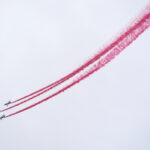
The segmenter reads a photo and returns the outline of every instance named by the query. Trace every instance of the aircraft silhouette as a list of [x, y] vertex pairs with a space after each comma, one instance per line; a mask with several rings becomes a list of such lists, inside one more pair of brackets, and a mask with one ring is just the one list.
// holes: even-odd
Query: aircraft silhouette
[[9, 106], [7, 105], [11, 104], [11, 101], [8, 101], [8, 102], [3, 105]]
[[1, 121], [4, 117], [5, 119], [5, 115], [2, 115], [0, 118]]

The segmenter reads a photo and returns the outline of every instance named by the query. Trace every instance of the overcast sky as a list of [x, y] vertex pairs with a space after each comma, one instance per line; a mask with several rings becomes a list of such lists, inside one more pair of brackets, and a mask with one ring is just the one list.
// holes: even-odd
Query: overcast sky
[[[53, 99], [25, 112], [10, 118], [0, 121], [0, 150], [150, 150], [150, 58], [150, 28], [114, 60], [89, 78]], [[0, 105], [2, 106], [5, 102], [19, 98], [29, 93], [47, 85], [52, 82], [69, 73], [82, 64], [114, 37], [123, 28], [146, 6], [149, 0], [24, 0], [0, 0]], [[29, 103], [7, 112], [6, 114], [14, 112], [51, 94], [50, 92]]]

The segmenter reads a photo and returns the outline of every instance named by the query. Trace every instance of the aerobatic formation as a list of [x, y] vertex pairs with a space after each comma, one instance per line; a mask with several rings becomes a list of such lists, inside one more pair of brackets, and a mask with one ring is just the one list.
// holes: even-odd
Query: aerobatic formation
[[[100, 69], [108, 63], [113, 59], [130, 44], [137, 39], [137, 37], [143, 33], [150, 25], [150, 5], [149, 3], [146, 7], [135, 20], [131, 23], [129, 25], [118, 37], [109, 44], [103, 48], [99, 50], [99, 52], [81, 66], [69, 74], [67, 75], [55, 82], [50, 84], [47, 86], [19, 99], [13, 101], [9, 101], [3, 105], [7, 106], [11, 105], [11, 106], [1, 110], [0, 111], [2, 113], [8, 110], [15, 108], [20, 105], [26, 103], [39, 96], [47, 92], [68, 80], [73, 78], [74, 77], [75, 77], [72, 82], [59, 90], [55, 92], [51, 95], [37, 102], [30, 105], [29, 106], [10, 114], [6, 115], [3, 114], [0, 118], [1, 119], [7, 118], [25, 111], [48, 100], [49, 100], [54, 97], [65, 91], [75, 85], [95, 72]], [[78, 77], [75, 76], [78, 75]]]

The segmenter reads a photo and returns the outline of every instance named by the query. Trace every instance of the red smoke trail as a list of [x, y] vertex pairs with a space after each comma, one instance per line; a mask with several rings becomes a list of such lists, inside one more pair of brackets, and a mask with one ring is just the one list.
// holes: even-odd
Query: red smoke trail
[[[3, 110], [1, 110], [1, 112], [5, 111], [20, 105], [32, 99], [37, 97], [38, 96], [39, 96], [44, 93], [50, 90], [56, 86], [62, 83], [73, 76], [86, 67], [91, 63], [97, 60], [97, 58], [101, 57], [114, 47], [121, 41], [125, 39], [126, 39], [126, 37], [132, 33], [132, 31], [136, 29], [137, 27], [138, 29], [139, 24], [142, 22], [144, 22], [144, 19], [147, 18], [147, 16], [150, 14], [148, 14], [140, 18], [143, 18], [143, 20], [138, 21], [138, 23], [137, 23], [133, 26], [129, 28], [126, 32], [122, 34], [113, 42], [98, 54], [92, 59], [90, 60], [92, 61], [87, 61], [90, 63], [85, 63], [87, 64], [83, 65], [78, 69], [72, 73], [66, 76], [67, 77], [63, 79], [55, 82], [55, 83], [52, 84], [52, 86], [33, 96], [29, 98], [28, 99], [21, 102], [17, 104], [7, 108]], [[97, 56], [99, 57], [96, 57]]]
[[[98, 60], [101, 56], [105, 54], [111, 49], [126, 36], [127, 33], [128, 35], [128, 32], [126, 32], [123, 34], [115, 40], [104, 49], [103, 49], [97, 54], [95, 56], [89, 60], [84, 64], [80, 67], [75, 70], [66, 76], [55, 82], [49, 85], [34, 92], [21, 98], [14, 101], [11, 101], [11, 103], [15, 103], [25, 99], [28, 98], [26, 102], [33, 99], [34, 98], [42, 94], [39, 94], [36, 93], [41, 93], [40, 92], [43, 94], [44, 93], [50, 90], [64, 82], [74, 76], [78, 73], [83, 70], [91, 64]], [[35, 96], [33, 96], [34, 94]], [[34, 97], [31, 97], [32, 96]], [[30, 97], [32, 98], [29, 98]]]
[[[103, 66], [109, 62], [123, 50], [129, 45], [142, 33], [150, 26], [150, 13], [148, 13], [142, 17], [137, 20], [140, 20], [136, 22], [132, 27], [128, 28], [128, 29], [125, 33], [123, 38], [117, 42], [115, 43], [117, 43], [112, 50], [107, 53], [105, 57], [100, 60], [87, 72], [81, 75], [78, 79], [74, 81], [70, 84], [58, 91], [46, 98], [38, 102], [23, 109], [11, 114], [10, 114], [5, 117], [9, 117], [15, 115], [38, 105], [56, 96], [70, 88], [81, 81], [86, 78], [92, 74], [96, 71], [103, 67]], [[105, 50], [104, 51], [105, 53]]]

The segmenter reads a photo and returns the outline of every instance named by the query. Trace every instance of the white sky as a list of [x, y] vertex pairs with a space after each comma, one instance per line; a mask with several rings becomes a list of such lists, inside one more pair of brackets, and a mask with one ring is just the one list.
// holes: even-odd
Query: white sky
[[[149, 150], [150, 148], [150, 87], [150, 29], [149, 29], [114, 60], [102, 69], [94, 74], [89, 78], [55, 98], [19, 115], [0, 121], [0, 150]], [[66, 0], [6, 0], [4, 1], [0, 0], [0, 105], [2, 106], [5, 102], [19, 98], [52, 82], [69, 73], [84, 62], [94, 54], [117, 33], [144, 8], [149, 0], [76, 0], [72, 1]], [[8, 112], [8, 114], [26, 106], [28, 105], [24, 105]], [[42, 97], [36, 99], [34, 102], [41, 99], [50, 94], [50, 92]]]

